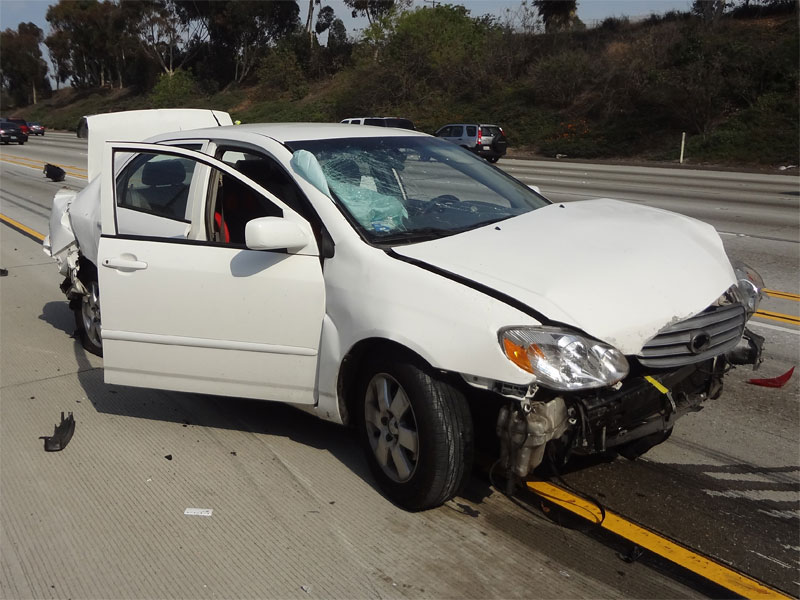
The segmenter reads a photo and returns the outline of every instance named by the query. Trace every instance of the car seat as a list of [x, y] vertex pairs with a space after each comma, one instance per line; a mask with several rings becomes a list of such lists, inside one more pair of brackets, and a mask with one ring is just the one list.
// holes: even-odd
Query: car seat
[[184, 182], [187, 174], [182, 160], [175, 159], [167, 160], [152, 160], [145, 163], [141, 176], [143, 187], [136, 190], [138, 198], [142, 208], [148, 209], [160, 215], [178, 219], [184, 219], [189, 188]]

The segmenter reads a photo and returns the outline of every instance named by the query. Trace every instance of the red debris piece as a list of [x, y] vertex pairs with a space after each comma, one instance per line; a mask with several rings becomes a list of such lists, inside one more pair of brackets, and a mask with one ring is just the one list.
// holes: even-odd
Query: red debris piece
[[792, 367], [791, 369], [782, 375], [774, 378], [762, 379], [752, 379], [748, 380], [748, 383], [755, 385], [766, 387], [779, 388], [784, 386], [788, 382], [792, 375], [795, 367]]

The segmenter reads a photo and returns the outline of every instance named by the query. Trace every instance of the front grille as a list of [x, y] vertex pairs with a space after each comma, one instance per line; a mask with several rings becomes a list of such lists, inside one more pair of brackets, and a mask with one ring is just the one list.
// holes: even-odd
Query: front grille
[[720, 355], [735, 347], [743, 334], [746, 319], [744, 307], [738, 304], [723, 306], [714, 306], [695, 316], [662, 329], [657, 335], [646, 344], [637, 358], [643, 366], [655, 368], [672, 368], [695, 363]]

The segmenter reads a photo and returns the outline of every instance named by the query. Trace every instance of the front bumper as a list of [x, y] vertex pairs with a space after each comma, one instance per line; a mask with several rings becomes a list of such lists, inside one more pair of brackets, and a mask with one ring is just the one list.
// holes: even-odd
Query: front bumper
[[581, 413], [584, 426], [580, 442], [574, 449], [582, 453], [594, 453], [603, 452], [653, 434], [670, 430], [678, 418], [690, 412], [701, 410], [701, 402], [708, 398], [717, 397], [723, 388], [721, 380], [728, 363], [723, 358], [709, 360], [666, 373], [629, 376], [618, 390], [613, 390], [575, 399]]
[[718, 398], [722, 391], [723, 377], [735, 364], [751, 364], [757, 367], [760, 362], [763, 339], [745, 328], [740, 342], [724, 354], [670, 370], [654, 370], [635, 364], [630, 375], [616, 387], [562, 395], [537, 388], [522, 401], [502, 408], [497, 423], [496, 431], [501, 443], [501, 461], [508, 471], [524, 478], [543, 461], [546, 450], [553, 466], [562, 466], [574, 454], [590, 455], [613, 450], [628, 458], [635, 458], [668, 438], [677, 419], [690, 412], [701, 410], [703, 401]]

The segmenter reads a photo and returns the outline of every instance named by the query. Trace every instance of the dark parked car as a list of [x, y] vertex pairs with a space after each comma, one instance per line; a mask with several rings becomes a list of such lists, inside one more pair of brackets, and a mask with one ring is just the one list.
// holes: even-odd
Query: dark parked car
[[457, 144], [485, 158], [493, 163], [506, 154], [508, 144], [507, 139], [501, 127], [489, 124], [462, 123], [458, 124], [448, 124], [440, 128], [434, 135]]
[[8, 120], [9, 122], [17, 124], [20, 130], [25, 137], [25, 141], [27, 141], [29, 133], [29, 128], [28, 124], [24, 119], [18, 118], [9, 118]]
[[38, 135], [45, 136], [45, 127], [37, 122], [28, 122], [29, 130], [29, 135]]
[[19, 127], [16, 123], [9, 121], [0, 121], [0, 142], [7, 144], [11, 142], [15, 142], [21, 145], [27, 141], [27, 136], [22, 133]]
[[362, 125], [366, 125], [390, 127], [405, 128], [403, 129], [415, 130], [414, 123], [409, 119], [393, 117], [358, 117], [356, 118], [350, 118], [342, 120], [341, 123]]

